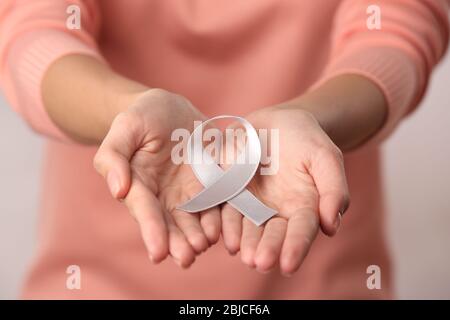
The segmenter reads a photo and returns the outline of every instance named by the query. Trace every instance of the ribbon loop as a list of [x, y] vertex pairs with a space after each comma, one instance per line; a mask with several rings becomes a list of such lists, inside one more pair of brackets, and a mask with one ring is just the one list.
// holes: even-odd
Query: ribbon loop
[[[266, 206], [245, 188], [254, 176], [258, 168], [261, 157], [261, 145], [256, 131], [250, 123], [244, 118], [235, 116], [224, 115], [211, 118], [196, 127], [189, 138], [187, 145], [188, 160], [196, 177], [205, 188], [200, 193], [178, 208], [184, 211], [193, 213], [203, 211], [216, 206], [224, 202], [227, 202], [258, 226], [260, 225], [276, 214], [276, 211]], [[231, 167], [225, 171], [216, 163], [207, 152], [203, 152], [202, 132], [204, 126], [213, 121], [226, 118], [238, 120], [244, 126], [247, 136], [247, 142], [244, 149], [245, 154], [245, 159], [244, 163], [236, 163]], [[194, 144], [191, 143], [194, 138]]]

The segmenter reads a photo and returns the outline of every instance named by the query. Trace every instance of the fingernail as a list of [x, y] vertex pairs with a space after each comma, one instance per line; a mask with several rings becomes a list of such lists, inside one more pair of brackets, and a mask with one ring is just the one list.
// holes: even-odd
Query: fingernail
[[347, 204], [343, 205], [339, 211], [341, 214], [342, 217], [347, 211], [349, 207], [348, 201]]
[[337, 232], [340, 226], [342, 215], [340, 211], [339, 211], [337, 216], [336, 216], [335, 220], [333, 224], [333, 229], [334, 227], [335, 232]]
[[117, 175], [114, 171], [112, 171], [108, 173], [107, 178], [107, 183], [111, 193], [113, 197], [117, 197], [118, 194], [120, 190], [120, 184]]
[[264, 275], [269, 274], [271, 271], [271, 269], [264, 270], [260, 270], [259, 268], [258, 272]]
[[181, 267], [182, 267], [181, 262], [180, 260], [174, 257], [173, 258], [173, 259], [178, 266]]

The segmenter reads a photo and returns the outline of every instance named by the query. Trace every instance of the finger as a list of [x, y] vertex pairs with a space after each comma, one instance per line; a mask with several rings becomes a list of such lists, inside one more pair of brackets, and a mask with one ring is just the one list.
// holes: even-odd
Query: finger
[[189, 213], [179, 210], [175, 209], [172, 213], [173, 218], [176, 224], [180, 230], [185, 236], [187, 240], [195, 251], [198, 253], [200, 253], [204, 251], [208, 248], [209, 244], [207, 239], [200, 224], [199, 216], [195, 213]]
[[111, 193], [114, 198], [121, 199], [125, 197], [129, 190], [131, 182], [129, 162], [137, 147], [135, 143], [133, 128], [134, 127], [129, 118], [120, 114], [114, 120], [108, 133], [104, 139], [95, 156], [93, 163], [95, 168], [106, 180]]
[[149, 257], [152, 262], [157, 263], [165, 259], [168, 254], [168, 232], [162, 209], [158, 200], [140, 181], [136, 179], [133, 184], [125, 199], [125, 203], [132, 215], [138, 222], [143, 239], [149, 254]]
[[242, 226], [243, 216], [235, 209], [229, 204], [225, 204], [222, 208], [221, 214], [222, 220], [222, 234], [225, 246], [229, 253], [233, 255], [239, 252], [242, 233]]
[[286, 235], [282, 248], [280, 260], [280, 268], [283, 275], [290, 275], [297, 271], [307, 254], [311, 245], [317, 234], [319, 226], [319, 219], [317, 213], [310, 209], [306, 208], [298, 211], [298, 212], [289, 218], [287, 226]]
[[269, 271], [274, 268], [279, 259], [284, 239], [285, 239], [287, 226], [287, 220], [282, 218], [276, 217], [271, 219], [266, 223], [262, 237], [259, 243], [256, 251], [255, 262], [257, 270], [261, 272], [265, 273]]
[[332, 236], [336, 233], [340, 225], [340, 217], [339, 213], [343, 214], [347, 209], [349, 205], [349, 193], [345, 173], [342, 154], [336, 147], [328, 149], [325, 149], [317, 154], [311, 165], [311, 173], [319, 193], [319, 208], [320, 222], [322, 230], [327, 235]]
[[220, 236], [221, 226], [220, 211], [219, 207], [215, 207], [205, 211], [200, 215], [200, 223], [210, 245], [216, 244]]
[[263, 231], [263, 226], [257, 226], [252, 222], [246, 218], [244, 218], [243, 221], [242, 235], [241, 246], [241, 261], [253, 269], [255, 267], [255, 263], [254, 259], [257, 247], [262, 235]]
[[169, 248], [170, 254], [178, 265], [183, 268], [188, 268], [195, 260], [195, 256], [196, 254], [183, 233], [178, 227], [175, 223], [170, 215], [166, 215], [167, 222], [169, 234]]

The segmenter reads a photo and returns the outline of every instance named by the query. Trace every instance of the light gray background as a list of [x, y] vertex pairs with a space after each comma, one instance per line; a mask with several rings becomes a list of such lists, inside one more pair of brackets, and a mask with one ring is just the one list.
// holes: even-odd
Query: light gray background
[[[434, 73], [428, 93], [419, 110], [407, 119], [403, 123], [385, 146], [385, 178], [389, 207], [388, 230], [389, 240], [394, 256], [397, 293], [399, 298], [450, 298], [450, 102], [450, 59], [447, 57]], [[4, 99], [0, 96], [0, 148], [1, 152], [0, 169], [0, 299], [11, 299], [17, 297], [22, 278], [33, 250], [35, 235], [36, 215], [39, 192], [38, 186], [41, 161], [42, 138], [38, 137], [29, 130], [21, 119], [8, 108]]]

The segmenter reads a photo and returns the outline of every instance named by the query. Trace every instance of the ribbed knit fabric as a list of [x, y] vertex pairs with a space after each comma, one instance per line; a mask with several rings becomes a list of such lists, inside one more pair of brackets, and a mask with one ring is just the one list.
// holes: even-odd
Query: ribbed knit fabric
[[376, 133], [368, 143], [372, 145], [380, 143], [384, 139], [392, 132], [402, 117], [406, 114], [414, 99], [416, 99], [420, 91], [419, 78], [417, 74], [417, 70], [409, 57], [400, 51], [387, 47], [369, 47], [350, 52], [340, 57], [331, 64], [315, 87], [338, 75], [345, 74], [357, 74], [368, 78], [378, 85], [380, 89], [384, 92], [388, 107], [388, 114], [385, 122], [381, 130]]
[[[42, 79], [48, 67], [57, 59], [69, 54], [81, 54], [93, 56], [101, 60], [101, 56], [95, 49], [72, 37], [68, 37], [63, 33], [57, 30], [49, 29], [43, 29], [31, 33], [27, 33], [17, 39], [16, 44], [12, 48], [6, 64], [7, 72], [10, 72], [10, 78], [7, 78], [5, 88], [14, 88], [7, 91], [7, 95], [11, 100], [12, 104], [17, 111], [22, 114], [35, 131], [46, 134], [51, 137], [63, 140], [70, 140], [50, 119], [46, 111], [42, 100], [41, 89]], [[9, 80], [14, 84], [8, 83]]]

